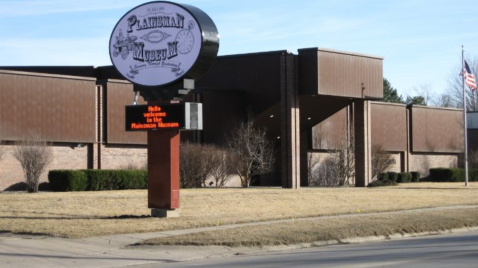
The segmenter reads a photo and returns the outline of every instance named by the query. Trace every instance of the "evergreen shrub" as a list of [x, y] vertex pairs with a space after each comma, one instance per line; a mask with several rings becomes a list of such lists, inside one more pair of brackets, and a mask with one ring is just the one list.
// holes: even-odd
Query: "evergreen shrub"
[[89, 191], [112, 190], [135, 189], [147, 189], [148, 185], [147, 172], [146, 170], [51, 170], [48, 175], [50, 186], [53, 191]]
[[68, 191], [85, 191], [88, 186], [88, 179], [86, 175], [83, 171], [79, 170], [51, 170], [48, 175], [49, 184], [52, 191], [57, 191], [61, 192]]
[[419, 182], [420, 180], [420, 173], [415, 171], [414, 172], [410, 172], [412, 177], [412, 180], [410, 181], [415, 182]]
[[394, 182], [397, 182], [398, 178], [398, 173], [394, 172], [388, 172], [388, 179]]
[[412, 177], [411, 173], [407, 172], [400, 172], [402, 173], [398, 173], [398, 177], [397, 182], [402, 183], [407, 183], [411, 181], [412, 179]]

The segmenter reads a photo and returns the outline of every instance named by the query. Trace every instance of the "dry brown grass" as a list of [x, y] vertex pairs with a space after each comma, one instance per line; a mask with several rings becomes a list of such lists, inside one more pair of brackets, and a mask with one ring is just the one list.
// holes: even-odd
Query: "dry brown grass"
[[348, 218], [322, 219], [311, 221], [292, 221], [288, 223], [273, 224], [197, 233], [160, 238], [149, 239], [138, 245], [179, 245], [214, 246], [247, 247], [256, 246], [287, 245], [303, 243], [312, 243], [317, 241], [342, 240], [349, 238], [377, 236], [389, 236], [395, 234], [409, 234], [427, 232], [437, 232], [457, 228], [469, 227], [478, 225], [478, 209], [462, 209], [449, 211], [411, 212], [400, 214], [390, 214]]
[[0, 194], [0, 231], [23, 233], [35, 233], [74, 238], [125, 233], [149, 232], [210, 226], [215, 226], [219, 220], [222, 225], [236, 223], [330, 215], [357, 213], [358, 208], [363, 213], [387, 211], [429, 207], [459, 205], [478, 205], [478, 186], [472, 185], [467, 189], [460, 183], [445, 183], [441, 184], [421, 183], [395, 187], [379, 188], [315, 188], [296, 190], [273, 188], [235, 189], [207, 189], [181, 190], [181, 217], [169, 219], [150, 218], [150, 211], [147, 207], [147, 190], [121, 191], [54, 193], [45, 192], [37, 194], [12, 194], [6, 193]]

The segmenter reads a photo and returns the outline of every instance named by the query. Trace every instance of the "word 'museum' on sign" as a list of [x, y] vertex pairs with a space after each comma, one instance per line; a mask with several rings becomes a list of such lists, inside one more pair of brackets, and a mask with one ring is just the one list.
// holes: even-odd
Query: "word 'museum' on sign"
[[153, 1], [136, 7], [124, 15], [116, 25], [111, 35], [109, 47], [111, 61], [120, 74], [126, 79], [137, 85], [159, 87], [181, 82], [183, 78], [198, 79], [211, 67], [217, 55], [219, 47], [219, 36], [216, 26], [209, 16], [199, 9], [188, 5], [181, 5], [165, 1]]
[[125, 115], [126, 120], [125, 123], [126, 131], [165, 130], [177, 129], [184, 130], [202, 130], [202, 103], [196, 103], [184, 102], [182, 103], [161, 104], [155, 105], [131, 105], [125, 107]]

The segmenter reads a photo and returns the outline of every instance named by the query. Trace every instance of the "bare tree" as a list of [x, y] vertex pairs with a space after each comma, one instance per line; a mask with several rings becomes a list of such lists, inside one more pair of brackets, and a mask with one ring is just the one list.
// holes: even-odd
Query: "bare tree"
[[[459, 64], [453, 68], [450, 74], [448, 81], [448, 87], [446, 93], [450, 98], [452, 102], [452, 107], [459, 108], [463, 108], [463, 78], [460, 74], [462, 73], [462, 68], [461, 57], [459, 62]], [[467, 94], [467, 100], [466, 107], [467, 111], [478, 111], [478, 94], [466, 87], [465, 90], [465, 94]], [[478, 57], [465, 59], [467, 62], [473, 74], [477, 77], [478, 73]]]
[[234, 129], [234, 131], [228, 141], [228, 144], [233, 154], [237, 174], [240, 176], [242, 187], [249, 187], [255, 175], [260, 175], [272, 171], [274, 160], [274, 146], [266, 137], [266, 131], [263, 129], [255, 128], [252, 119], [247, 120]]
[[215, 187], [218, 188], [224, 187], [229, 180], [231, 175], [234, 171], [235, 166], [233, 160], [232, 154], [229, 150], [220, 148], [214, 146], [208, 155], [209, 162], [208, 175], [210, 177], [214, 180]]
[[[316, 159], [312, 157], [312, 154], [308, 154], [308, 178], [310, 186], [338, 186], [347, 185], [355, 175], [355, 146], [353, 132], [345, 128], [339, 140], [335, 142], [335, 149], [329, 151], [329, 156], [320, 164]], [[372, 176], [373, 178], [377, 177], [380, 173], [384, 172], [393, 164], [393, 160], [392, 156], [384, 151], [382, 146], [376, 145], [372, 145]], [[347, 139], [347, 133], [350, 133], [349, 137]]]
[[333, 158], [329, 157], [326, 158], [322, 161], [318, 161], [318, 158], [312, 157], [310, 153], [307, 158], [311, 158], [310, 163], [312, 163], [311, 167], [308, 171], [309, 186], [326, 187], [334, 187], [339, 186], [340, 182], [339, 178], [336, 176], [336, 172], [337, 168]]
[[331, 155], [328, 160], [330, 165], [334, 167], [333, 172], [334, 177], [336, 178], [339, 186], [348, 185], [351, 178], [355, 177], [355, 145], [353, 135], [350, 135], [350, 139], [347, 139], [346, 135], [342, 135], [342, 140], [338, 144], [335, 151]]
[[435, 102], [436, 97], [433, 91], [432, 85], [429, 83], [425, 83], [427, 84], [422, 84], [418, 86], [413, 88], [413, 96], [411, 95], [407, 96], [406, 101], [407, 104], [413, 104], [413, 100], [419, 100], [420, 104], [428, 106], [429, 105], [433, 105]]
[[203, 145], [195, 143], [186, 142], [180, 144], [180, 188], [198, 188], [203, 185], [207, 175], [205, 164], [204, 162], [205, 158], [204, 150]]
[[211, 185], [215, 184], [216, 188], [222, 187], [227, 183], [230, 174], [234, 173], [233, 162], [230, 151], [213, 145], [185, 142], [180, 145], [180, 184], [181, 188], [198, 188], [207, 186], [205, 181], [209, 178], [211, 178], [215, 181]]
[[330, 187], [334, 187], [339, 186], [339, 178], [335, 176], [336, 172], [336, 163], [334, 163], [332, 158], [326, 158], [324, 161], [317, 165], [317, 166], [312, 172], [312, 180], [309, 186]]
[[468, 161], [469, 159], [469, 164], [470, 168], [478, 168], [478, 150], [470, 150], [469, 152], [469, 156]]
[[[313, 153], [307, 153], [307, 170], [308, 186], [318, 186], [319, 174], [318, 169], [321, 166], [316, 166], [320, 163], [317, 158], [313, 156]], [[321, 149], [326, 148], [326, 142], [323, 136], [323, 131], [320, 124], [312, 128], [312, 149]]]
[[20, 163], [24, 172], [27, 189], [28, 192], [33, 193], [38, 192], [39, 181], [41, 175], [45, 170], [48, 165], [53, 159], [53, 150], [51, 146], [48, 142], [42, 140], [39, 134], [27, 134], [24, 140], [15, 142], [13, 148], [13, 155]]
[[336, 136], [336, 139], [328, 144], [320, 125], [314, 127], [313, 129], [312, 144], [314, 149], [327, 149], [328, 155], [324, 160], [320, 162], [310, 154], [308, 156], [308, 161], [307, 163], [309, 186], [335, 186], [348, 185], [355, 175], [355, 151], [352, 127], [353, 129], [353, 122], [347, 122], [340, 136]]
[[316, 182], [318, 179], [318, 175], [320, 175], [316, 171], [318, 167], [317, 166], [319, 163], [318, 159], [314, 157], [312, 153], [308, 153], [307, 156], [307, 171], [308, 185], [311, 186], [316, 186]]
[[393, 159], [392, 156], [384, 151], [382, 146], [380, 145], [372, 145], [371, 151], [372, 163], [372, 178], [378, 178], [379, 174], [384, 172], [388, 169], [390, 168], [393, 163]]
[[435, 98], [432, 104], [433, 106], [442, 107], [454, 108], [456, 107], [454, 102], [452, 98], [449, 94], [445, 93], [442, 93]]

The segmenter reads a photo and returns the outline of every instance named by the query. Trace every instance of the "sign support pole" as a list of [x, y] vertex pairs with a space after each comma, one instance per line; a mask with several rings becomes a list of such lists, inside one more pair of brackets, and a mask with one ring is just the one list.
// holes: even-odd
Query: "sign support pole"
[[[135, 90], [134, 105], [126, 107], [126, 131], [148, 130], [148, 206], [153, 217], [179, 217], [179, 150], [180, 136], [179, 128], [195, 130], [202, 130], [202, 104], [188, 103], [167, 111], [160, 106], [137, 105], [138, 90], [146, 102], [166, 101], [178, 103], [194, 86], [194, 81], [206, 73], [215, 61], [219, 47], [219, 36], [216, 26], [210, 17], [200, 9], [189, 5], [181, 5], [165, 1], [153, 1], [138, 6], [126, 13], [118, 22], [114, 28], [110, 38], [109, 46], [110, 58], [117, 71], [127, 80], [138, 86]], [[178, 107], [184, 109], [179, 112]], [[166, 121], [175, 118], [173, 121]]]
[[467, 98], [465, 88], [465, 82], [464, 65], [465, 67], [464, 60], [464, 46], [462, 46], [462, 73], [463, 81], [462, 79], [463, 85], [463, 110], [464, 130], [464, 158], [465, 178], [465, 186], [468, 187], [468, 159], [467, 130]]
[[180, 134], [179, 130], [163, 130], [159, 131], [148, 131], [148, 184], [148, 208], [151, 208], [151, 217], [179, 217], [179, 154]]

